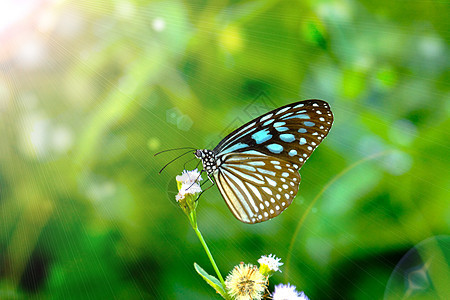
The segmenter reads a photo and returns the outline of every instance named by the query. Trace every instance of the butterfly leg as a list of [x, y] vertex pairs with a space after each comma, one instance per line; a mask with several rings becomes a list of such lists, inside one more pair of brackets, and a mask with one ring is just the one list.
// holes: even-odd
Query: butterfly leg
[[211, 184], [212, 182], [214, 186], [215, 183], [210, 176], [210, 174], [209, 174], [204, 170], [203, 169], [200, 173], [199, 178], [204, 171], [206, 173], [208, 178], [211, 182]]
[[211, 177], [210, 178], [210, 174], [207, 173], [207, 175], [208, 179], [213, 183], [214, 186], [215, 183]]
[[[209, 189], [216, 184], [212, 179], [211, 181], [212, 183], [209, 187], [202, 191], [202, 193], [207, 190]], [[209, 181], [206, 181], [202, 183], [201, 186], [202, 186], [208, 182]]]
[[[198, 201], [198, 200], [204, 192], [212, 187], [216, 184], [213, 180], [212, 183], [212, 184], [201, 192], [197, 198], [196, 201]], [[202, 183], [201, 186], [202, 186], [208, 182], [209, 181], [206, 181]]]
[[202, 191], [202, 193], [209, 189], [215, 185], [215, 182], [213, 182], [209, 187]]
[[202, 170], [195, 180], [193, 182], [188, 188], [189, 189], [196, 183], [198, 183], [199, 179], [201, 176], [201, 174], [205, 171]]

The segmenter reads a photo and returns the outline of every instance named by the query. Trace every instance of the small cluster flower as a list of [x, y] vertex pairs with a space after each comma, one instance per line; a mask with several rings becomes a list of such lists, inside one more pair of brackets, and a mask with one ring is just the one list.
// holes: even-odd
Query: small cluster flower
[[183, 170], [183, 171], [181, 175], [176, 176], [176, 180], [178, 184], [179, 193], [176, 196], [176, 200], [179, 201], [183, 199], [188, 195], [192, 195], [200, 193], [202, 190], [198, 182], [202, 180], [200, 173], [197, 169], [191, 171]]
[[190, 171], [184, 170], [180, 176], [176, 176], [177, 186], [179, 191], [175, 198], [179, 205], [185, 213], [189, 218], [192, 224], [196, 223], [194, 215], [197, 205], [197, 197], [202, 191], [201, 187], [199, 183], [202, 179], [201, 174], [197, 169]]
[[263, 275], [268, 276], [270, 276], [277, 271], [282, 271], [278, 268], [284, 264], [280, 262], [281, 258], [277, 258], [275, 255], [271, 254], [267, 256], [263, 255], [258, 261], [260, 264], [260, 271]]

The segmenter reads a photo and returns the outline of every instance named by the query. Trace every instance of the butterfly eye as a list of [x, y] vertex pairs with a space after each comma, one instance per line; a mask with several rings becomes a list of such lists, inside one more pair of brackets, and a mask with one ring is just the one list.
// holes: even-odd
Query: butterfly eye
[[200, 150], [195, 150], [197, 151], [193, 154], [198, 158], [202, 158], [203, 154], [204, 153]]

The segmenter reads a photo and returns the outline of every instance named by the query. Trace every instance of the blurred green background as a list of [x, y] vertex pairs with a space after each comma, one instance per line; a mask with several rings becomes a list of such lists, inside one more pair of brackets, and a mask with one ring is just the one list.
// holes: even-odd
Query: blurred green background
[[[176, 154], [152, 155], [161, 150], [178, 147], [213, 148], [227, 133], [253, 118], [276, 107], [304, 99], [317, 98], [330, 102], [336, 120], [330, 133], [301, 170], [302, 180], [299, 193], [288, 211], [268, 222], [254, 225], [239, 223], [229, 211], [215, 186], [199, 200], [198, 223], [224, 276], [239, 262], [255, 263], [260, 256], [275, 253], [286, 265], [271, 280], [271, 285], [290, 282], [313, 299], [351, 299], [446, 298], [449, 284], [450, 189], [449, 7], [448, 1], [124, 1], [5, 0], [0, 6], [0, 187], [0, 299], [217, 299], [217, 295], [193, 270], [194, 261], [213, 274], [211, 266], [185, 216], [175, 203], [175, 176], [181, 173], [185, 159], [171, 165], [160, 176], [157, 171]], [[323, 190], [310, 211], [306, 209]], [[194, 169], [195, 161], [186, 166]]]

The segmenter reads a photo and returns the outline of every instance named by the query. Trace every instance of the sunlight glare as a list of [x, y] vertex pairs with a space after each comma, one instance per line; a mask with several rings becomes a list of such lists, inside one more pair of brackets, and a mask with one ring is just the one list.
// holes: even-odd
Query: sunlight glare
[[9, 29], [17, 24], [18, 24], [30, 17], [35, 10], [45, 1], [42, 0], [2, 0], [0, 3], [0, 35], [4, 33]]
[[58, 17], [58, 8], [64, 0], [2, 0], [0, 3], [0, 43], [3, 47], [0, 47], [0, 61], [12, 61], [19, 64], [21, 67], [30, 68], [35, 67], [41, 63], [46, 51], [45, 41], [42, 37], [55, 28]]

